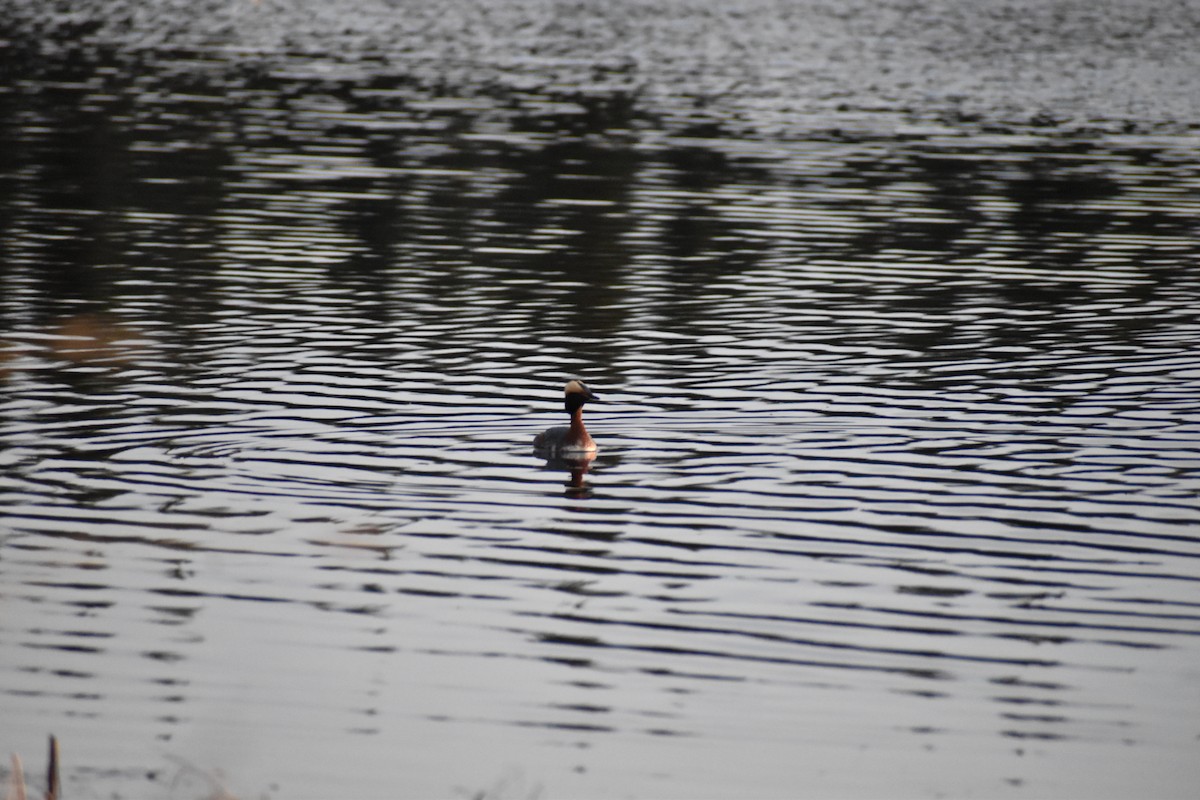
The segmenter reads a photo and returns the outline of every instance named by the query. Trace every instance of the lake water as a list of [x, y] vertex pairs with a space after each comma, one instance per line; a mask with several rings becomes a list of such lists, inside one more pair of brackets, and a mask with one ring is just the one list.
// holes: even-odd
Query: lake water
[[[1200, 55], [1178, 43], [1194, 5], [1163, 18], [1116, 3], [611, 3], [175, 3], [11, 4], [0, 64], [0, 747], [40, 771], [46, 735], [59, 737], [68, 798], [291, 798], [1194, 797], [1200, 766]], [[535, 433], [563, 421], [562, 384], [580, 375], [602, 396], [586, 413], [601, 452], [591, 463], [548, 463], [530, 451]]]

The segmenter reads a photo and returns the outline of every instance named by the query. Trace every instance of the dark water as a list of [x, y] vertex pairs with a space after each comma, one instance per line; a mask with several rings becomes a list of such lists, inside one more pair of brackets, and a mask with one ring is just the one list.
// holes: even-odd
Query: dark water
[[[565, 4], [276, 4], [12, 5], [6, 21], [0, 116], [0, 746], [37, 770], [46, 733], [60, 737], [68, 797], [203, 797], [223, 786], [237, 797], [1192, 797], [1200, 777], [1200, 172], [1195, 49], [1177, 47], [1197, 9], [1185, 3], [1159, 15], [1120, 4]], [[575, 475], [530, 453], [533, 434], [561, 421], [561, 384], [580, 374], [606, 399], [587, 410], [600, 455]]]

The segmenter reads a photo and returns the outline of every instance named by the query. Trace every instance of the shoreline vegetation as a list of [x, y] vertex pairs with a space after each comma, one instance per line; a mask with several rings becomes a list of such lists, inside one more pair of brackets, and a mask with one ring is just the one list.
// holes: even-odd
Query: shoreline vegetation
[[[32, 800], [38, 796], [26, 781], [24, 765], [20, 756], [14, 752], [10, 757], [11, 768], [4, 791], [3, 800]], [[43, 800], [62, 800], [59, 746], [56, 736], [50, 735], [48, 741], [48, 751]], [[205, 796], [205, 800], [239, 800], [236, 796], [230, 793], [216, 776], [209, 772], [187, 763], [181, 759], [177, 759], [180, 769], [173, 783], [177, 784], [186, 774], [198, 777], [209, 786], [210, 792]]]
[[[50, 735], [48, 743], [48, 753], [44, 796], [45, 800], [58, 800], [61, 796], [61, 786], [59, 772], [59, 746], [55, 735]], [[23, 765], [19, 755], [15, 754], [10, 755], [12, 769], [5, 794], [6, 800], [27, 800], [31, 795], [25, 782]]]

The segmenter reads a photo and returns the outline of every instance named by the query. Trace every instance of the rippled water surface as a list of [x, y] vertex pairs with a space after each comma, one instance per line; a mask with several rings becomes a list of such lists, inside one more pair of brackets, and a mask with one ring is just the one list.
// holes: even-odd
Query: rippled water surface
[[[1061, 5], [1059, 32], [1076, 52], [1120, 53], [1127, 83], [1111, 81], [1105, 59], [1014, 88], [1003, 72], [1058, 64], [1052, 30], [1016, 2], [993, 6], [990, 55], [956, 38], [948, 56], [932, 44], [963, 12], [929, 2], [930, 35], [911, 7], [862, 4], [681, 4], [604, 13], [564, 4], [496, 3], [486, 26], [464, 2], [440, 6], [227, 4], [191, 18], [159, 2], [58, 13], [31, 4], [7, 21], [0, 126], [0, 745], [38, 771], [46, 734], [59, 736], [68, 797], [207, 797], [222, 786], [238, 797], [1192, 797], [1200, 779], [1200, 139], [1184, 85], [1169, 76], [1193, 51], [1162, 59], [1175, 28], [1145, 26], [1120, 4]], [[534, 434], [563, 420], [561, 386], [581, 375], [603, 398], [586, 412], [601, 451], [592, 462], [547, 462], [530, 451]], [[766, 50], [747, 50], [730, 18], [768, 38]]]

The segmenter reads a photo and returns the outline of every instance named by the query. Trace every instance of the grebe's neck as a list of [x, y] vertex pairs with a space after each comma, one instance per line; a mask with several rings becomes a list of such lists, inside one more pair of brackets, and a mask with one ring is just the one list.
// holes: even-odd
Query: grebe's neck
[[592, 441], [590, 436], [587, 431], [582, 418], [582, 405], [571, 410], [571, 420], [567, 440], [573, 444], [586, 445]]

